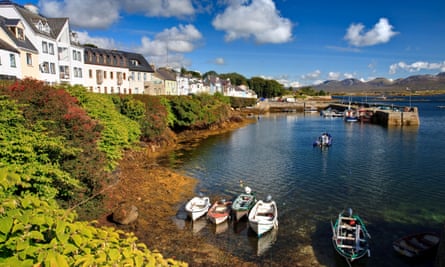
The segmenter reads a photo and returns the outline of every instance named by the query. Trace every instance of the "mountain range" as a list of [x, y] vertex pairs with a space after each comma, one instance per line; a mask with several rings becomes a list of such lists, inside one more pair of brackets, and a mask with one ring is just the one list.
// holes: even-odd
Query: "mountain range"
[[384, 78], [376, 78], [367, 82], [363, 82], [357, 79], [347, 79], [339, 81], [337, 80], [328, 80], [320, 84], [312, 86], [315, 90], [321, 91], [320, 90], [331, 93], [372, 93], [395, 93], [408, 90], [413, 92], [418, 91], [430, 91], [445, 90], [445, 72], [442, 72], [436, 75], [416, 75], [405, 78], [401, 78], [396, 80], [391, 80]]

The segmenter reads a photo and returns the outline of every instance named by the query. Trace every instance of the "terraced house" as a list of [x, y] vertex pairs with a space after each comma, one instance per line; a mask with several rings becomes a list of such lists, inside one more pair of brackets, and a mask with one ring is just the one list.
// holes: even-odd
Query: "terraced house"
[[232, 91], [230, 81], [221, 83], [218, 77], [212, 77], [213, 81], [207, 82], [187, 77], [181, 77], [179, 73], [169, 68], [160, 68], [156, 71], [154, 66], [149, 64], [143, 55], [135, 53], [110, 49], [97, 48], [92, 45], [81, 45], [75, 32], [70, 29], [69, 18], [48, 18], [40, 14], [37, 7], [33, 5], [20, 5], [8, 0], [0, 0], [0, 79], [17, 79], [32, 78], [43, 81], [50, 85], [57, 84], [84, 85], [90, 92], [110, 94], [141, 94], [164, 95], [181, 95], [201, 93], [211, 93], [219, 92], [224, 93]]

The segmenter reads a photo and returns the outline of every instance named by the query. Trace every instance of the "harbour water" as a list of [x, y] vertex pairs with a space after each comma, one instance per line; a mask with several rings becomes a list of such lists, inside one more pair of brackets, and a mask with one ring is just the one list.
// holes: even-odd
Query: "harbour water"
[[[288, 263], [290, 267], [298, 265], [298, 256], [311, 246], [318, 263], [327, 266], [347, 266], [332, 250], [330, 221], [335, 219], [339, 212], [350, 207], [363, 218], [371, 235], [371, 257], [358, 266], [432, 266], [433, 258], [416, 261], [409, 261], [395, 254], [390, 244], [393, 240], [410, 233], [422, 231], [441, 231], [445, 218], [445, 109], [438, 108], [445, 105], [445, 95], [429, 97], [410, 96], [394, 99], [388, 98], [385, 103], [393, 101], [395, 105], [418, 106], [421, 126], [388, 128], [378, 125], [359, 123], [346, 123], [340, 118], [324, 118], [316, 114], [293, 113], [262, 115], [257, 122], [232, 132], [208, 138], [189, 150], [172, 152], [163, 163], [199, 180], [197, 190], [209, 195], [213, 201], [221, 197], [230, 198], [241, 192], [240, 179], [255, 191], [258, 197], [264, 199], [270, 194], [278, 205], [279, 230], [259, 240], [249, 229], [247, 222], [231, 223], [217, 228], [204, 220], [182, 230], [195, 232], [210, 243], [217, 245], [237, 257], [266, 266]], [[314, 148], [311, 143], [325, 130], [333, 135], [333, 145], [326, 149]]]

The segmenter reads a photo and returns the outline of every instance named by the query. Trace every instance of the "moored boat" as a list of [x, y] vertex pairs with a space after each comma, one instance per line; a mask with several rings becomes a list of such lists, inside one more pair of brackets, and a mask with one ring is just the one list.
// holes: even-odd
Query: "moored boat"
[[255, 204], [256, 203], [256, 199], [255, 195], [247, 185], [245, 188], [245, 193], [242, 193], [236, 197], [232, 204], [232, 209], [236, 221], [240, 220], [243, 216], [247, 215], [248, 213]]
[[321, 134], [313, 144], [314, 147], [318, 146], [319, 147], [328, 147], [332, 145], [332, 138], [331, 134], [325, 132]]
[[401, 238], [393, 242], [393, 247], [395, 251], [404, 256], [411, 258], [420, 257], [426, 254], [435, 249], [438, 245], [440, 241], [440, 236], [438, 233], [430, 232], [423, 232], [409, 235]]
[[207, 213], [207, 217], [211, 222], [215, 224], [219, 224], [225, 222], [229, 217], [231, 212], [231, 208], [232, 202], [230, 201], [226, 201], [225, 198], [214, 203], [210, 208]]
[[186, 210], [189, 217], [194, 221], [201, 217], [205, 215], [209, 209], [211, 204], [210, 201], [209, 197], [201, 196], [196, 196], [187, 202], [185, 209]]
[[256, 202], [256, 203], [249, 213], [248, 218], [251, 229], [256, 233], [258, 237], [262, 236], [265, 233], [273, 229], [274, 228], [278, 228], [278, 214], [276, 202], [272, 200], [272, 199], [269, 195], [266, 201], [260, 200]]
[[335, 222], [331, 224], [333, 234], [332, 238], [332, 242], [335, 249], [341, 256], [345, 258], [348, 264], [361, 258], [365, 256], [370, 256], [369, 242], [370, 236], [363, 221], [359, 215], [353, 213], [351, 208], [347, 214], [341, 212]]

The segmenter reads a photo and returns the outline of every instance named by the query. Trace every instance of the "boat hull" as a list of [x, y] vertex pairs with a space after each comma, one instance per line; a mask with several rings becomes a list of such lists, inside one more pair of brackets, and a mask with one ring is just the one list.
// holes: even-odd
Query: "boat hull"
[[363, 221], [359, 216], [354, 214], [346, 215], [340, 213], [336, 221], [332, 225], [332, 229], [333, 233], [332, 240], [333, 245], [337, 252], [349, 262], [355, 261], [366, 256], [370, 256], [369, 244], [369, 240], [370, 236], [367, 230]]
[[239, 220], [248, 214], [251, 209], [255, 204], [256, 203], [256, 199], [254, 195], [252, 194], [244, 194], [244, 193], [237, 196], [237, 198], [233, 201], [232, 206], [232, 210], [234, 214], [235, 220], [237, 221]]
[[257, 234], [258, 237], [262, 236], [265, 233], [273, 229], [274, 228], [278, 228], [278, 216], [277, 207], [275, 201], [266, 202], [259, 200], [251, 210], [249, 214], [249, 225], [253, 231]]
[[224, 202], [219, 201], [214, 203], [207, 213], [207, 217], [212, 223], [216, 224], [220, 224], [224, 222], [228, 219], [230, 215], [232, 202], [228, 201], [224, 201]]
[[194, 197], [186, 204], [185, 209], [186, 210], [189, 217], [194, 221], [204, 216], [208, 211], [210, 207], [210, 201], [208, 197]]

